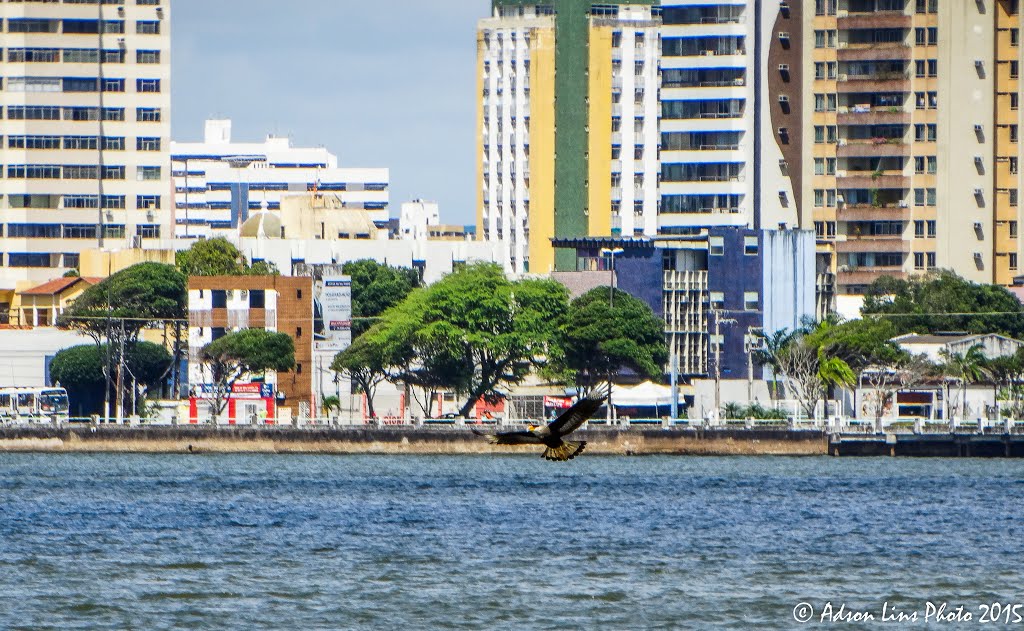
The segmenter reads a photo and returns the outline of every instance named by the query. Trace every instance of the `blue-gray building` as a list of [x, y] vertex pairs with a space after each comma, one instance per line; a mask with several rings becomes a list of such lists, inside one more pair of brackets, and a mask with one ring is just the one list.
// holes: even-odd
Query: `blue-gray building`
[[[594, 286], [607, 285], [611, 278], [611, 257], [601, 250], [622, 249], [613, 262], [616, 287], [646, 302], [666, 322], [666, 337], [678, 364], [679, 375], [692, 378], [713, 377], [719, 367], [722, 379], [746, 379], [751, 365], [749, 352], [763, 330], [766, 334], [799, 326], [804, 318], [819, 316], [824, 297], [820, 296], [815, 263], [815, 235], [809, 230], [758, 230], [729, 227], [711, 227], [696, 235], [630, 238], [592, 237], [553, 240], [555, 247], [576, 250], [576, 269], [556, 272], [555, 276], [577, 294]], [[753, 379], [762, 378], [760, 367], [753, 365]]]

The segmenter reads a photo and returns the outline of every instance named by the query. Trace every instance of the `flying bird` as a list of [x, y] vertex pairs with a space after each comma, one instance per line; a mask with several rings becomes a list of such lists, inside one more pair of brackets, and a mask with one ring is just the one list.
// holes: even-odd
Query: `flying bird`
[[608, 398], [607, 389], [598, 389], [586, 397], [579, 400], [555, 420], [546, 426], [530, 426], [527, 431], [487, 433], [472, 429], [475, 434], [487, 437], [492, 444], [507, 445], [541, 444], [547, 446], [542, 455], [548, 461], [565, 461], [573, 459], [583, 451], [587, 441], [568, 441], [563, 439], [576, 430], [592, 416]]

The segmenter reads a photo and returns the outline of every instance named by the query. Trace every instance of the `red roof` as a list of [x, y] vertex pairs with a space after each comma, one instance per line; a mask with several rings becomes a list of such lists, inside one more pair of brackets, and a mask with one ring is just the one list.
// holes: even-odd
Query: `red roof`
[[38, 295], [42, 296], [49, 295], [56, 295], [61, 293], [78, 283], [80, 281], [85, 282], [90, 285], [94, 285], [102, 280], [101, 278], [87, 277], [66, 277], [52, 280], [33, 288], [20, 292], [21, 295]]

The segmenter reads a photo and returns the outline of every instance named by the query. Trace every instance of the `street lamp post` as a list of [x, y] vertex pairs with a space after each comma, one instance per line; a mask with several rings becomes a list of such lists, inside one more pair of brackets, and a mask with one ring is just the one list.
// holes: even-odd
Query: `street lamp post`
[[[624, 252], [623, 248], [602, 248], [600, 251], [600, 256], [610, 256], [610, 263], [609, 267], [610, 275], [609, 300], [609, 308], [613, 310], [614, 302], [615, 274], [614, 270], [615, 266], [615, 256]], [[608, 376], [608, 396], [606, 410], [606, 421], [610, 426], [613, 416], [612, 389], [612, 381], [610, 371]]]
[[610, 275], [609, 306], [613, 308], [613, 299], [615, 283], [615, 256], [623, 253], [625, 251], [621, 248], [616, 248], [612, 249], [606, 248], [602, 248], [600, 251], [601, 256], [610, 256], [610, 263], [609, 267]]

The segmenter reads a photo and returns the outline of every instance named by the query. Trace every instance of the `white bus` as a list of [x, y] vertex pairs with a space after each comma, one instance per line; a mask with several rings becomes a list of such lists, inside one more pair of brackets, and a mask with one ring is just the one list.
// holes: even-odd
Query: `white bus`
[[43, 387], [36, 388], [0, 388], [0, 421], [49, 422], [55, 420], [59, 422], [67, 422], [69, 413], [69, 400], [65, 388]]

